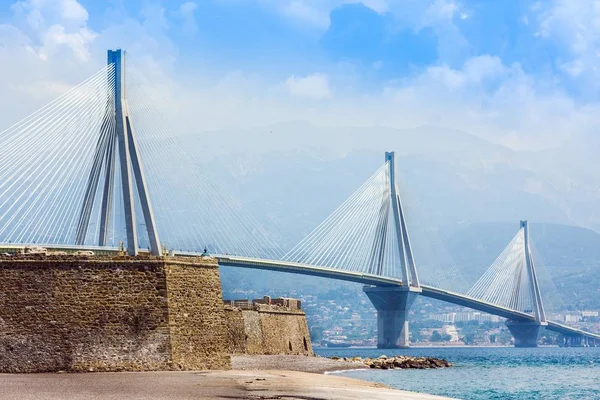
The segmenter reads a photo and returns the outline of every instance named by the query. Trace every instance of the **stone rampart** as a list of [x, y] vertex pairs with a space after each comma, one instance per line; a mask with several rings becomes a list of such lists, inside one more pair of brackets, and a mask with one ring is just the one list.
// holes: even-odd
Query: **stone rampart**
[[[305, 315], [299, 307], [300, 302], [293, 299], [274, 299], [267, 302], [262, 299], [252, 301], [251, 309], [245, 306], [246, 302], [240, 301], [226, 302], [225, 312], [230, 342], [230, 350], [232, 354], [277, 354], [300, 355], [313, 355], [311, 342]], [[236, 308], [234, 304], [244, 305], [244, 308]], [[240, 326], [243, 330], [240, 334]]]
[[0, 257], [0, 372], [89, 371], [195, 370], [204, 369], [230, 369], [229, 336], [226, 330], [218, 268], [216, 260], [187, 258], [47, 256], [30, 256]]

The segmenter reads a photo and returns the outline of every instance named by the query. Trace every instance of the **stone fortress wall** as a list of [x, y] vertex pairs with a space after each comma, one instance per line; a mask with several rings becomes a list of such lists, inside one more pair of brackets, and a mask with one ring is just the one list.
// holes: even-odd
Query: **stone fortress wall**
[[16, 255], [11, 257], [0, 255], [0, 372], [101, 371], [188, 370], [230, 369], [229, 338], [226, 329], [218, 267], [215, 259], [184, 258], [54, 255]]
[[248, 354], [252, 355], [263, 354], [313, 355], [312, 345], [310, 339], [305, 313], [301, 309], [301, 304], [299, 300], [285, 298], [275, 299], [265, 296], [264, 298], [251, 301], [247, 300], [225, 301], [225, 312], [227, 329], [230, 339], [230, 350], [232, 354]]
[[73, 371], [73, 372], [230, 369], [230, 354], [294, 354], [313, 355], [306, 319], [298, 300], [265, 298], [252, 301], [223, 302], [217, 261], [209, 257], [196, 258], [143, 256], [131, 257], [113, 254], [95, 255], [57, 253], [0, 255], [0, 373]]

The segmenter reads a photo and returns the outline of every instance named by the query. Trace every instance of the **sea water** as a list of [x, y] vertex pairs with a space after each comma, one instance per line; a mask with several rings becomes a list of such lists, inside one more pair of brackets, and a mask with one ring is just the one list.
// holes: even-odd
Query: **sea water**
[[443, 358], [455, 365], [449, 368], [424, 370], [380, 370], [371, 369], [342, 372], [346, 376], [383, 383], [399, 389], [439, 395], [470, 400], [497, 399], [517, 399], [521, 400], [534, 399], [576, 399], [583, 400], [600, 399], [600, 348], [562, 348], [460, 347], [452, 348], [446, 347], [438, 348], [428, 347], [402, 350], [394, 349], [385, 350], [381, 349], [352, 348], [336, 349], [315, 349], [316, 354], [327, 357], [335, 356], [344, 357], [377, 357], [381, 355], [393, 356], [397, 355], [420, 356]]

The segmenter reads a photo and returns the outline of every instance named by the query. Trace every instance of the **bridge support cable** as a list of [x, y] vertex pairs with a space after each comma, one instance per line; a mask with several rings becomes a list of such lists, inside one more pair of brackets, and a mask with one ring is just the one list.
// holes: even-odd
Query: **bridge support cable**
[[116, 172], [116, 152], [119, 151], [119, 165], [122, 186], [120, 193], [126, 229], [128, 252], [134, 256], [138, 251], [138, 240], [134, 193], [138, 194], [138, 201], [143, 213], [150, 251], [156, 255], [161, 255], [161, 247], [146, 184], [142, 160], [139, 154], [135, 130], [130, 118], [125, 87], [125, 54], [122, 50], [108, 51], [107, 66], [70, 91], [0, 134], [4, 147], [12, 149], [0, 162], [0, 242], [85, 245], [96, 242], [102, 246], [108, 245], [114, 202], [114, 176]]
[[116, 168], [115, 164], [117, 143], [116, 142], [116, 132], [114, 127], [113, 133], [107, 144], [104, 163], [106, 170], [103, 185], [99, 222], [98, 243], [101, 246], [107, 246], [109, 243], [109, 233], [111, 229], [111, 210], [113, 210], [114, 184], [114, 179]]
[[389, 181], [392, 206], [395, 229], [396, 240], [400, 257], [402, 269], [403, 279], [407, 284], [418, 288], [420, 285], [408, 232], [406, 221], [395, 177], [395, 161], [394, 152], [386, 152], [385, 157], [388, 163], [390, 180]]
[[534, 264], [529, 243], [529, 233], [527, 221], [522, 221], [519, 231], [504, 250], [469, 291], [467, 295], [474, 298], [479, 299], [514, 310], [533, 314], [538, 322], [546, 322], [545, 314]]
[[[543, 294], [543, 307], [547, 322], [550, 321], [549, 313], [556, 314], [568, 307], [564, 297], [564, 291], [561, 291], [557, 286], [556, 282], [558, 281], [554, 275], [552, 270], [546, 267], [547, 263], [544, 259], [543, 254], [535, 245], [534, 241], [530, 239], [529, 243], [531, 250], [531, 257], [535, 264], [535, 272], [538, 283], [539, 292]], [[537, 234], [541, 236], [543, 233], [536, 230]]]
[[0, 242], [11, 243], [74, 243], [77, 235], [78, 220], [82, 207], [88, 208], [90, 204], [84, 204], [86, 183], [91, 175], [94, 181], [100, 168], [97, 161], [98, 148], [102, 148], [112, 133], [112, 124], [107, 121], [106, 107], [110, 102], [107, 93], [114, 92], [114, 66], [108, 65], [77, 86], [0, 134], [5, 152], [0, 160]]
[[[114, 96], [107, 92], [106, 115], [102, 124], [100, 136], [97, 143], [92, 166], [89, 176], [78, 224], [76, 233], [75, 244], [81, 245], [85, 243], [90, 220], [93, 209], [93, 205], [97, 188], [101, 175], [103, 163], [111, 145], [115, 139], [114, 106]], [[108, 79], [114, 79], [114, 77], [108, 77]]]
[[205, 247], [212, 254], [225, 254], [272, 259], [279, 259], [283, 253], [278, 245], [265, 230], [261, 229], [257, 221], [243, 208], [238, 200], [233, 198], [208, 168], [202, 164], [203, 152], [193, 152], [184, 135], [191, 128], [185, 125], [178, 129], [180, 121], [164, 115], [157, 103], [160, 99], [152, 92], [156, 88], [137, 68], [129, 74], [127, 87], [129, 111], [139, 145], [138, 154], [144, 161], [144, 167], [148, 184], [148, 196], [151, 196], [157, 222], [160, 227], [161, 239], [167, 247], [181, 251], [202, 252]]
[[378, 228], [375, 235], [374, 241], [372, 245], [370, 262], [372, 265], [376, 265], [376, 271], [373, 272], [378, 275], [383, 275], [383, 269], [386, 243], [389, 220], [389, 213], [386, 211], [390, 208], [389, 200], [384, 199], [384, 200], [381, 204], [377, 224]]
[[325, 266], [377, 274], [385, 274], [379, 262], [383, 253], [382, 249], [376, 245], [385, 240], [384, 232], [385, 224], [377, 226], [378, 222], [387, 221], [389, 206], [381, 205], [389, 199], [389, 192], [386, 183], [388, 170], [387, 165], [383, 165], [353, 194], [342, 205], [295, 247], [284, 256], [285, 260], [300, 262], [307, 264]]
[[[98, 245], [106, 245], [108, 233], [107, 229], [111, 218], [114, 177], [115, 147], [118, 147], [120, 173], [128, 254], [137, 255], [139, 249], [138, 226], [136, 221], [135, 194], [137, 193], [143, 216], [148, 239], [148, 243], [151, 253], [155, 255], [162, 255], [162, 250], [153, 211], [148, 193], [143, 165], [138, 150], [138, 146], [134, 128], [129, 111], [126, 84], [126, 63], [125, 52], [119, 49], [114, 51], [108, 50], [108, 65], [114, 65], [114, 74], [112, 78], [114, 87], [114, 100], [110, 106], [107, 105], [106, 111], [114, 125], [114, 134], [97, 148], [95, 161], [104, 167], [105, 176], [100, 207], [100, 228], [98, 234]], [[99, 177], [99, 170], [93, 168], [88, 181], [86, 195], [80, 216], [76, 244], [83, 245], [86, 238], [93, 205], [96, 198]], [[135, 182], [137, 191], [133, 189], [133, 182]]]
[[525, 260], [530, 283], [529, 287], [533, 305], [534, 305], [534, 313], [536, 317], [536, 321], [542, 323], [547, 323], [545, 309], [542, 300], [536, 269], [532, 255], [530, 243], [529, 226], [528, 221], [521, 221], [521, 227], [523, 231], [524, 240]]
[[492, 264], [484, 274], [467, 293], [468, 296], [519, 311], [529, 310], [531, 313], [533, 309], [533, 304], [529, 289], [529, 278], [526, 268], [524, 240], [524, 232], [521, 228], [508, 245]]
[[406, 225], [406, 221], [395, 181], [394, 153], [385, 153], [385, 163], [370, 178], [322, 223], [297, 245], [284, 256], [284, 260], [306, 264], [340, 269], [401, 279], [405, 284], [419, 288], [419, 282]]
[[515, 339], [515, 347], [536, 347], [538, 338], [543, 326], [547, 325], [547, 321], [529, 241], [529, 227], [527, 221], [521, 221], [519, 231], [506, 248], [468, 293], [468, 296], [517, 311], [532, 314], [535, 319], [531, 321], [518, 321], [508, 320], [506, 324]]
[[[410, 221], [405, 218], [406, 232], [410, 232], [410, 243], [411, 253], [418, 258], [418, 279], [420, 285], [426, 285], [448, 290], [458, 293], [466, 293], [473, 283], [467, 281], [455, 259], [448, 250], [448, 246], [452, 242], [446, 234], [446, 227], [439, 224], [439, 220], [435, 210], [430, 209], [420, 196], [416, 196], [416, 192], [404, 191], [401, 201], [403, 215], [410, 217]], [[401, 185], [403, 180], [397, 179]], [[465, 248], [458, 250], [464, 252]]]

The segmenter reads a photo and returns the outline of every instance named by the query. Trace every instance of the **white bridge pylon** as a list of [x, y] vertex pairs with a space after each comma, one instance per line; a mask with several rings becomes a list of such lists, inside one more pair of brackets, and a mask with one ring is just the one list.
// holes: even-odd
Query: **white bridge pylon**
[[223, 174], [215, 172], [214, 163], [200, 157], [196, 141], [161, 113], [161, 91], [153, 90], [153, 83], [144, 76], [143, 69], [130, 68], [124, 50], [108, 50], [108, 63], [94, 74], [46, 105], [0, 133], [0, 140], [5, 150], [0, 159], [0, 244], [55, 246], [64, 245], [80, 248], [115, 248], [123, 242], [131, 256], [147, 247], [154, 255], [161, 255], [164, 246], [174, 251], [201, 252], [206, 248], [212, 254], [234, 254], [242, 256], [279, 259], [283, 253], [277, 243], [246, 209], [245, 205], [229, 193], [222, 185]]
[[386, 152], [384, 164], [353, 194], [324, 221], [297, 245], [284, 256], [283, 260], [401, 279], [405, 286], [416, 288], [420, 287], [417, 271], [408, 233], [406, 220], [395, 178], [394, 152]]
[[[106, 114], [99, 137], [92, 167], [89, 176], [77, 226], [75, 243], [80, 246], [85, 244], [99, 183], [102, 173], [104, 174], [100, 211], [100, 221], [98, 245], [104, 247], [107, 243], [114, 193], [115, 163], [117, 147], [119, 155], [120, 179], [122, 189], [128, 254], [138, 255], [138, 239], [134, 195], [137, 191], [149, 240], [150, 250], [154, 255], [161, 255], [162, 251], [147, 185], [134, 126], [129, 110], [127, 94], [125, 50], [108, 51], [108, 64], [113, 66], [114, 73], [106, 78], [112, 81], [113, 90], [109, 92], [106, 104]], [[133, 182], [137, 184], [134, 192]]]
[[521, 221], [519, 231], [504, 250], [484, 274], [467, 293], [468, 296], [517, 311], [533, 314], [537, 323], [543, 324], [547, 323], [535, 266], [530, 247], [529, 226], [528, 221]]

